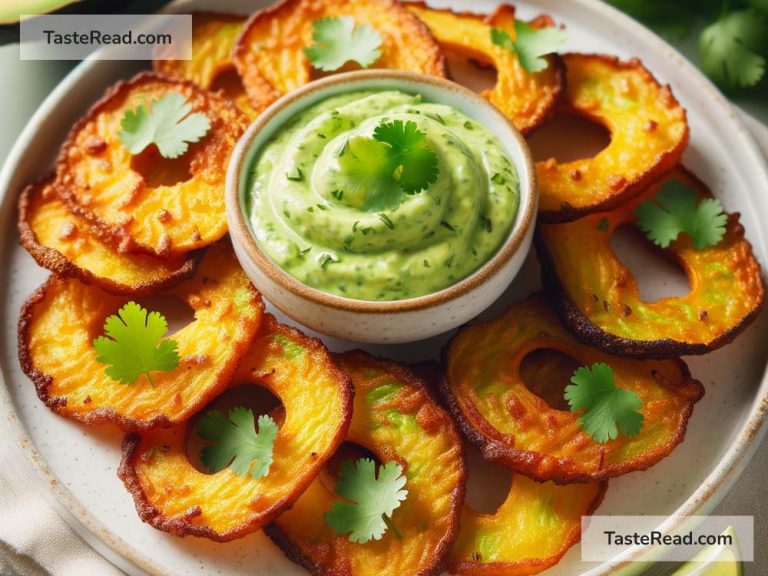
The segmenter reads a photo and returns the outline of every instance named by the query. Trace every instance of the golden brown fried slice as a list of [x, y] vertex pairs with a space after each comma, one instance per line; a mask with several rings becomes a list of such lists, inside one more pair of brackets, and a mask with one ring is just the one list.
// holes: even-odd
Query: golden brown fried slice
[[[143, 73], [126, 82], [118, 83], [75, 125], [61, 151], [57, 168], [59, 191], [69, 208], [115, 239], [126, 250], [153, 253], [162, 257], [186, 252], [209, 245], [222, 237], [227, 231], [224, 203], [224, 181], [230, 155], [246, 124], [246, 119], [231, 103], [188, 82], [160, 77], [150, 73]], [[134, 157], [120, 141], [121, 122], [126, 113], [170, 93], [180, 93], [196, 112], [204, 113], [210, 120], [211, 128], [199, 142], [190, 144], [187, 152], [176, 159], [163, 158], [153, 144]]]
[[537, 574], [558, 563], [568, 549], [581, 539], [581, 517], [591, 515], [603, 499], [608, 483], [573, 484], [562, 486], [550, 482], [540, 483], [518, 474], [513, 474], [508, 497], [494, 514], [480, 514], [466, 504], [462, 513], [459, 537], [451, 553], [448, 569], [453, 574], [464, 576], [526, 576]]
[[696, 251], [688, 234], [682, 234], [662, 254], [681, 265], [689, 280], [691, 291], [685, 296], [664, 298], [655, 302], [641, 301], [637, 282], [631, 271], [619, 261], [610, 244], [611, 235], [618, 227], [636, 222], [635, 210], [639, 204], [652, 199], [666, 182], [677, 180], [696, 190], [700, 199], [713, 197], [711, 191], [685, 168], [679, 167], [661, 181], [630, 202], [611, 211], [564, 224], [541, 225], [538, 230], [537, 247], [542, 266], [542, 278], [551, 302], [561, 318], [580, 340], [613, 353], [641, 358], [660, 358], [709, 352], [730, 342], [756, 317], [764, 302], [765, 289], [760, 268], [736, 214], [730, 214], [724, 239], [717, 245]]
[[[703, 395], [703, 386], [691, 377], [686, 365], [681, 360], [641, 361], [611, 356], [578, 343], [562, 326], [544, 298], [539, 295], [512, 307], [500, 317], [490, 322], [465, 327], [452, 339], [445, 353], [445, 374], [440, 389], [467, 439], [477, 446], [486, 458], [540, 481], [553, 481], [560, 483], [599, 481], [652, 466], [666, 456], [682, 441], [693, 406]], [[561, 406], [554, 407], [527, 387], [521, 374], [521, 366], [525, 358], [536, 351], [555, 351], [574, 358], [577, 366], [591, 366], [598, 362], [607, 364], [613, 369], [617, 387], [635, 392], [642, 402], [643, 426], [636, 437], [622, 435], [604, 444], [594, 441], [578, 422], [579, 415]], [[559, 384], [560, 398], [571, 373], [566, 373]], [[543, 370], [554, 370], [557, 363], [547, 362]], [[550, 381], [554, 379], [540, 373], [538, 380]]]
[[195, 276], [162, 294], [185, 301], [194, 310], [194, 321], [173, 334], [181, 361], [174, 371], [153, 373], [153, 386], [145, 378], [130, 386], [107, 377], [104, 364], [98, 363], [92, 340], [102, 334], [105, 319], [119, 310], [129, 299], [104, 292], [98, 287], [85, 285], [76, 280], [53, 276], [24, 304], [19, 323], [19, 354], [23, 371], [34, 381], [40, 399], [55, 412], [88, 424], [113, 423], [126, 430], [141, 430], [184, 421], [226, 386], [259, 326], [263, 311], [262, 299], [240, 267], [229, 244], [224, 242], [211, 247], [203, 258]]
[[95, 284], [113, 293], [122, 294], [141, 295], [160, 290], [178, 283], [194, 273], [199, 255], [175, 257], [165, 260], [146, 255], [121, 254], [111, 245], [95, 236], [87, 222], [71, 213], [55, 193], [51, 175], [24, 189], [19, 200], [19, 219], [18, 228], [21, 243], [39, 264], [60, 276], [73, 277], [89, 284]]
[[253, 14], [246, 24], [235, 49], [234, 60], [254, 109], [259, 113], [280, 96], [313, 80], [313, 70], [303, 49], [313, 44], [313, 27], [317, 20], [351, 15], [358, 24], [369, 23], [382, 38], [382, 54], [372, 67], [406, 70], [444, 77], [446, 73], [444, 56], [434, 39], [422, 22], [394, 0], [348, 0], [341, 2], [334, 0], [283, 0], [277, 4]]
[[323, 516], [339, 498], [332, 492], [333, 482], [324, 483], [321, 479], [315, 480], [291, 510], [279, 517], [264, 530], [283, 550], [289, 558], [302, 565], [316, 575], [354, 574], [358, 576], [400, 576], [404, 574], [436, 574], [440, 572], [458, 532], [458, 521], [464, 494], [466, 470], [460, 438], [450, 417], [429, 397], [420, 381], [410, 372], [396, 364], [375, 359], [359, 351], [338, 355], [339, 366], [351, 376], [355, 389], [355, 400], [352, 421], [347, 438], [371, 451], [383, 462], [396, 461], [402, 466], [407, 478], [408, 497], [394, 512], [391, 521], [402, 535], [400, 539], [390, 529], [380, 539], [356, 544], [337, 534], [325, 523]]
[[236, 41], [245, 20], [245, 16], [211, 12], [192, 12], [192, 60], [163, 60], [161, 51], [153, 62], [153, 69], [159, 73], [167, 76], [191, 81], [202, 88], [213, 91], [220, 91], [224, 97], [232, 101], [251, 119], [255, 118], [256, 114], [249, 102], [243, 86], [232, 61], [232, 52]]
[[229, 541], [259, 529], [291, 505], [314, 479], [345, 437], [352, 414], [352, 388], [348, 377], [335, 366], [326, 348], [319, 340], [305, 336], [296, 330], [279, 324], [268, 314], [258, 335], [231, 381], [231, 387], [243, 384], [264, 386], [283, 401], [284, 414], [273, 448], [273, 459], [267, 475], [255, 481], [251, 476], [240, 476], [228, 468], [213, 474], [204, 474], [194, 468], [187, 455], [188, 424], [141, 434], [128, 435], [123, 444], [123, 457], [118, 474], [132, 494], [141, 519], [159, 529], [179, 535], [196, 535], [219, 541]]
[[604, 126], [611, 134], [611, 143], [594, 157], [559, 164], [554, 158], [536, 165], [540, 199], [540, 217], [545, 221], [554, 222], [571, 221], [584, 215], [613, 208], [640, 193], [650, 184], [672, 169], [679, 161], [687, 145], [689, 133], [685, 110], [674, 97], [669, 86], [661, 86], [639, 60], [623, 62], [612, 56], [577, 54], [563, 56], [567, 71], [567, 88], [561, 111], [583, 117]]
[[484, 92], [483, 96], [501, 110], [523, 134], [528, 134], [543, 122], [552, 111], [562, 90], [564, 82], [563, 66], [560, 57], [556, 55], [547, 56], [549, 67], [540, 73], [529, 73], [520, 64], [518, 57], [510, 51], [493, 44], [491, 37], [492, 28], [502, 28], [515, 39], [515, 8], [506, 4], [500, 5], [492, 15], [485, 17], [470, 13], [457, 13], [447, 9], [433, 9], [421, 2], [407, 3], [408, 8], [426, 24], [442, 47], [484, 65], [492, 66], [497, 72], [497, 83], [493, 88]]

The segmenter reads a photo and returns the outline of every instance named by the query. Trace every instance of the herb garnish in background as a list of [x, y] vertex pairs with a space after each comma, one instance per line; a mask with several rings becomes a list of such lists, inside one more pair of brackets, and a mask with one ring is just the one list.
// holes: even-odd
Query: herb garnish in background
[[768, 55], [768, 0], [680, 0], [673, 2], [666, 0], [605, 0], [610, 4], [628, 13], [661, 34], [677, 39], [687, 36], [697, 24], [706, 24], [698, 37], [699, 65], [704, 72], [723, 89], [732, 92], [757, 85], [765, 78], [766, 62]]

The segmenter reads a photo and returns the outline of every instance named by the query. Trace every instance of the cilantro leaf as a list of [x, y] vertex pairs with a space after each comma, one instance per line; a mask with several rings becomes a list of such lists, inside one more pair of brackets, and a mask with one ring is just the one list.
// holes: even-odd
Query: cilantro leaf
[[626, 436], [636, 436], [642, 428], [644, 417], [638, 410], [642, 407], [642, 402], [636, 393], [616, 387], [613, 370], [607, 364], [597, 363], [590, 367], [580, 367], [571, 378], [572, 385], [567, 386], [565, 390], [565, 398], [568, 402], [572, 411], [586, 410], [579, 418], [579, 422], [585, 431], [598, 443], [604, 443], [617, 438], [619, 428]]
[[709, 246], [716, 246], [724, 236], [727, 217], [720, 202], [714, 198], [703, 199], [697, 203], [697, 192], [678, 180], [671, 180], [665, 183], [652, 201], [645, 201], [636, 208], [635, 213], [638, 218], [638, 226], [647, 234], [648, 238], [662, 248], [666, 248], [683, 232], [689, 234], [693, 241], [696, 250], [701, 250]]
[[143, 373], [153, 386], [151, 371], [171, 371], [178, 367], [179, 359], [176, 342], [172, 340], [161, 340], [168, 330], [167, 321], [159, 312], [149, 312], [135, 302], [128, 302], [114, 315], [107, 317], [104, 326], [105, 336], [98, 337], [93, 342], [98, 362], [110, 365], [104, 370], [111, 379], [133, 385]]
[[395, 120], [379, 124], [374, 131], [373, 138], [356, 137], [349, 140], [343, 154], [339, 158], [340, 165], [352, 186], [348, 197], [357, 198], [357, 204], [367, 211], [378, 211], [393, 210], [400, 204], [402, 193], [415, 194], [427, 188], [436, 181], [439, 172], [437, 156], [428, 146], [425, 133], [421, 132], [415, 122]]
[[402, 467], [393, 461], [380, 465], [377, 478], [375, 461], [363, 457], [355, 462], [347, 461], [342, 464], [335, 490], [336, 494], [348, 501], [336, 502], [324, 516], [326, 524], [338, 534], [350, 533], [348, 538], [350, 542], [365, 543], [372, 539], [379, 540], [388, 527], [393, 527], [389, 518], [407, 497], [408, 491], [403, 489], [406, 483]]
[[365, 68], [371, 65], [381, 57], [382, 38], [376, 30], [368, 23], [356, 25], [353, 16], [341, 16], [333, 18], [324, 18], [314, 22], [313, 44], [303, 49], [313, 67], [325, 71], [335, 71], [342, 67], [349, 61], [353, 61]]
[[210, 119], [202, 113], [191, 113], [191, 105], [185, 101], [184, 96], [178, 93], [167, 93], [159, 99], [152, 100], [147, 109], [147, 103], [142, 103], [134, 110], [127, 111], [121, 121], [120, 140], [132, 155], [137, 155], [150, 145], [155, 144], [163, 157], [172, 159], [183, 155], [188, 149], [188, 143], [198, 142], [210, 130]]
[[491, 39], [494, 44], [502, 48], [517, 54], [521, 65], [527, 71], [533, 73], [540, 72], [547, 69], [550, 63], [543, 56], [557, 52], [558, 48], [567, 41], [567, 31], [554, 27], [547, 27], [538, 29], [522, 21], [515, 21], [516, 39], [512, 39], [507, 31], [496, 28], [491, 28]]
[[756, 85], [764, 77], [766, 66], [765, 56], [768, 52], [768, 17], [755, 10], [740, 10], [726, 15], [703, 30], [699, 39], [700, 66], [708, 76], [724, 88], [732, 90]]
[[255, 428], [254, 416], [252, 410], [242, 407], [235, 407], [230, 410], [226, 418], [222, 412], [215, 410], [206, 413], [197, 426], [197, 435], [204, 439], [216, 442], [216, 444], [204, 447], [201, 452], [201, 461], [209, 471], [218, 472], [228, 467], [235, 473], [241, 476], [250, 476], [256, 480], [266, 476], [273, 461], [273, 447], [278, 431], [276, 422], [269, 415], [261, 415], [258, 419], [258, 433]]

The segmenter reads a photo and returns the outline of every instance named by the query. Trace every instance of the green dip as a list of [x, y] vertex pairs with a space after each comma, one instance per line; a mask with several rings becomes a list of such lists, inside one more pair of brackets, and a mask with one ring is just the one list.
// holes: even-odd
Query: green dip
[[[254, 235], [262, 248], [281, 268], [301, 282], [325, 292], [354, 299], [374, 301], [400, 300], [436, 292], [465, 278], [492, 258], [508, 235], [515, 220], [519, 203], [519, 179], [515, 168], [495, 134], [450, 106], [424, 102], [420, 96], [394, 91], [350, 93], [326, 99], [299, 114], [263, 147], [251, 170], [246, 207]], [[414, 121], [425, 135], [429, 146], [438, 157], [438, 180], [420, 193], [402, 196], [402, 202], [395, 210], [364, 212], [354, 190], [340, 193], [350, 186], [339, 159], [350, 137], [371, 137], [378, 124], [395, 120]]]

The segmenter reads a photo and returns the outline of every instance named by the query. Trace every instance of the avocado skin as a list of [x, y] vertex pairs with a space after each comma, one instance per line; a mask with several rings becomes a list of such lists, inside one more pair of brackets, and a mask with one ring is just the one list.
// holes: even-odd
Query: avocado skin
[[[111, 0], [107, 3], [103, 0], [82, 0], [78, 2], [74, 2], [50, 13], [53, 14], [114, 14], [119, 13], [150, 14], [156, 12], [172, 0]], [[20, 42], [20, 28], [18, 22], [0, 25], [0, 46]]]

